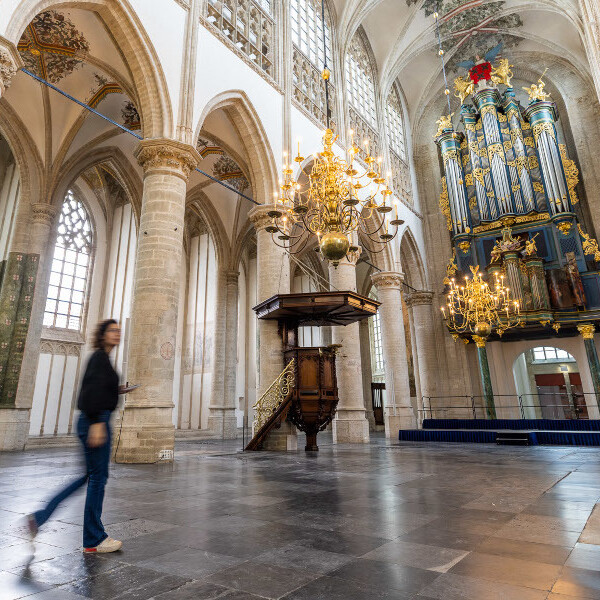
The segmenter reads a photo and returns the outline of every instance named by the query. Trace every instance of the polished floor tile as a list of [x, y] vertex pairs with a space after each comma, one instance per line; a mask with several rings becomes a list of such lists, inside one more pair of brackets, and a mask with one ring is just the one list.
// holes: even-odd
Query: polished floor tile
[[32, 557], [23, 516], [79, 472], [77, 449], [50, 449], [0, 455], [0, 600], [26, 597], [41, 600], [150, 600], [343, 600], [571, 600], [575, 598], [600, 598], [600, 545], [580, 543], [582, 532], [596, 536], [595, 519], [588, 520], [600, 495], [600, 449], [534, 448], [433, 444], [397, 444], [376, 435], [370, 445], [333, 445], [327, 433], [320, 438], [321, 451], [315, 456], [298, 453], [241, 453], [239, 441], [179, 442], [175, 463], [162, 465], [112, 465], [103, 518], [109, 534], [124, 540], [123, 550], [110, 556], [81, 555], [83, 493], [68, 499], [41, 531]]

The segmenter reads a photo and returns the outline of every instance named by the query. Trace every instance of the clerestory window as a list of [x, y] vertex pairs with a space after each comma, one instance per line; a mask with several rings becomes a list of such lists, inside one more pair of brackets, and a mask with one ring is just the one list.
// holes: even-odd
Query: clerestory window
[[[291, 0], [290, 7], [293, 47], [293, 71], [294, 99], [310, 114], [322, 124], [326, 125], [326, 108], [325, 85], [321, 75], [324, 67], [325, 58], [324, 41], [327, 47], [327, 57], [330, 70], [332, 69], [331, 26], [327, 9], [325, 15], [325, 28], [323, 28], [321, 9], [321, 4], [319, 0]], [[330, 106], [333, 111], [335, 103], [335, 86], [330, 78]]]
[[81, 331], [82, 327], [86, 293], [91, 265], [92, 243], [92, 229], [89, 215], [83, 204], [74, 195], [69, 189], [63, 203], [58, 226], [58, 231], [52, 263], [44, 317], [44, 326]]

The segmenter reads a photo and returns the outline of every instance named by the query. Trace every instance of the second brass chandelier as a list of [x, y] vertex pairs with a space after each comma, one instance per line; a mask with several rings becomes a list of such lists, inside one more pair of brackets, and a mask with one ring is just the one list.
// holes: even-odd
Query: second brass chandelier
[[[358, 240], [371, 253], [381, 252], [387, 243], [394, 239], [403, 220], [398, 218], [397, 199], [394, 208], [391, 204], [392, 191], [382, 173], [382, 159], [371, 156], [368, 141], [364, 142], [364, 151], [355, 144], [352, 133], [346, 159], [336, 156], [334, 145], [338, 138], [333, 129], [329, 104], [329, 84], [330, 72], [327, 66], [327, 52], [325, 30], [325, 9], [323, 0], [321, 6], [325, 63], [322, 75], [325, 84], [326, 116], [327, 127], [323, 136], [323, 149], [315, 154], [308, 173], [301, 166], [305, 159], [299, 152], [293, 160], [300, 169], [300, 175], [295, 179], [291, 160], [286, 160], [282, 170], [281, 191], [277, 196], [274, 209], [269, 212], [272, 222], [267, 228], [276, 244], [295, 254], [301, 252], [314, 235], [318, 241], [318, 248], [324, 258], [336, 265], [349, 253], [358, 251]], [[362, 151], [366, 168], [360, 175], [355, 163]], [[302, 174], [305, 180], [303, 188]]]

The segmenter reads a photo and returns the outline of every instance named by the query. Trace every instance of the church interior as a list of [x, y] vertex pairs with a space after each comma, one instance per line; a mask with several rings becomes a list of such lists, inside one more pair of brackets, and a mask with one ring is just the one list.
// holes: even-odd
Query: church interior
[[[597, 328], [600, 316], [600, 160], [600, 3], [591, 0], [0, 0], [0, 599], [280, 599], [570, 600], [600, 597], [600, 369]], [[109, 534], [124, 541], [122, 550], [100, 557], [81, 553], [82, 497], [63, 502], [31, 545], [22, 522], [82, 468], [78, 454], [79, 393], [96, 341], [97, 324], [114, 318], [122, 336], [109, 357], [126, 390], [108, 425], [111, 462], [102, 520]]]

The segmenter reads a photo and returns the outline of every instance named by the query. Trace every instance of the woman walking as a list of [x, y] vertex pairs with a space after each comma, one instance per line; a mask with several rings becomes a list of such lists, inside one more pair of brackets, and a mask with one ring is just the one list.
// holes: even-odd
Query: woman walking
[[89, 359], [83, 378], [78, 401], [78, 408], [81, 412], [77, 426], [77, 432], [83, 446], [86, 466], [86, 474], [69, 485], [49, 501], [45, 508], [28, 516], [28, 525], [33, 540], [38, 530], [50, 517], [59, 504], [87, 482], [87, 492], [84, 512], [83, 535], [83, 551], [91, 553], [105, 553], [117, 551], [121, 548], [122, 542], [109, 537], [105, 531], [101, 519], [104, 492], [108, 474], [111, 449], [111, 439], [110, 416], [117, 406], [119, 393], [125, 393], [134, 388], [119, 388], [119, 378], [110, 361], [109, 354], [120, 342], [120, 329], [117, 321], [110, 319], [100, 323], [95, 331], [94, 344], [95, 351]]

